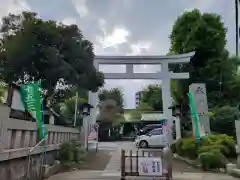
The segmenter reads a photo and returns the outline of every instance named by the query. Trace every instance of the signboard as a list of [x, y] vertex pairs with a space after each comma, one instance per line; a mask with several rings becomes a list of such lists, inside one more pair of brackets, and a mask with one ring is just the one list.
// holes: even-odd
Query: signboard
[[88, 131], [88, 143], [97, 143], [98, 141], [98, 124], [89, 124]]
[[163, 172], [162, 162], [161, 158], [145, 157], [139, 157], [138, 165], [139, 169], [138, 171], [140, 176], [162, 176]]
[[240, 148], [240, 120], [236, 120], [235, 122], [236, 134], [237, 140], [237, 144]]
[[[199, 133], [200, 137], [203, 136], [210, 135], [211, 133], [210, 129], [209, 116], [207, 115], [208, 111], [207, 95], [206, 88], [205, 84], [201, 83], [194, 83], [189, 86], [189, 93], [191, 93], [194, 101], [193, 103], [194, 103], [196, 110], [197, 115], [198, 113], [199, 119]], [[193, 127], [193, 131], [195, 131], [195, 121], [192, 121]]]

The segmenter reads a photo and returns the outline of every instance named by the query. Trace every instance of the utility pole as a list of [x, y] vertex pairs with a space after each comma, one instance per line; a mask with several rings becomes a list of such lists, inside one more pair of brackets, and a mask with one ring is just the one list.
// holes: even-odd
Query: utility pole
[[238, 56], [239, 52], [238, 54], [239, 50], [239, 43], [238, 45], [239, 41], [239, 33], [238, 18], [238, 5], [239, 1], [238, 3], [239, 0], [235, 0], [235, 18], [236, 32], [236, 56]]
[[74, 123], [73, 125], [75, 128], [76, 124], [77, 117], [78, 105], [78, 92], [76, 92], [76, 97], [75, 104], [75, 108], [74, 119]]

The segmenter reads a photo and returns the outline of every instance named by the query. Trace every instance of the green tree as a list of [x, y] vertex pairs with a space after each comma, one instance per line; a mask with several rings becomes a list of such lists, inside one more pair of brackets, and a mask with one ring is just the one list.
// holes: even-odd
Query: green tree
[[10, 14], [2, 19], [2, 25], [1, 29], [2, 39], [0, 54], [1, 62], [1, 73], [3, 80], [7, 83], [17, 83], [19, 85], [34, 81], [41, 82], [43, 88], [44, 88], [45, 96], [51, 99], [59, 100], [64, 94], [64, 92], [73, 86], [79, 87], [96, 92], [104, 83], [104, 79], [103, 74], [96, 70], [93, 65], [94, 57], [93, 47], [92, 43], [84, 38], [80, 29], [75, 25], [68, 26], [49, 20], [50, 21], [45, 21], [37, 17], [37, 13], [23, 12], [22, 14], [16, 15]]
[[[60, 116], [57, 122], [55, 123], [58, 125], [67, 125], [71, 126], [74, 124], [75, 106], [76, 100], [76, 96], [74, 96], [66, 99], [62, 102], [54, 105], [54, 109]], [[81, 113], [79, 108], [83, 103], [87, 102], [87, 99], [83, 98], [78, 98], [77, 101], [78, 108], [77, 111], [76, 126], [81, 126], [82, 124], [82, 118]]]
[[239, 112], [237, 108], [235, 107], [228, 106], [224, 106], [219, 108], [214, 112], [214, 114], [211, 118], [210, 122], [210, 126], [212, 131], [218, 133], [226, 134], [231, 136], [235, 136], [235, 120], [237, 120], [239, 115]]
[[182, 97], [181, 97], [183, 93], [182, 93], [179, 85], [180, 81], [172, 80], [171, 81], [171, 95], [173, 100], [173, 104], [177, 104], [181, 101]]
[[170, 67], [173, 71], [178, 72], [188, 71], [190, 74], [190, 79], [182, 81], [178, 84], [178, 88], [181, 94], [180, 97], [184, 97], [188, 91], [188, 87], [191, 83], [200, 82], [205, 83], [207, 88], [208, 96], [208, 100], [210, 108], [220, 104], [224, 104], [223, 99], [229, 99], [225, 95], [230, 89], [230, 81], [231, 83], [235, 74], [233, 66], [235, 62], [231, 59], [229, 59], [229, 52], [225, 49], [226, 41], [226, 30], [220, 16], [216, 14], [210, 13], [205, 13], [201, 14], [200, 11], [195, 9], [195, 10], [189, 12], [185, 12], [183, 15], [179, 16], [174, 25], [170, 37], [171, 43], [170, 54], [180, 54], [195, 51], [196, 53], [189, 64], [183, 65], [173, 65]]
[[130, 113], [130, 120], [135, 120], [140, 121], [142, 116], [140, 111], [136, 110], [132, 110]]
[[100, 104], [99, 109], [100, 107], [100, 113], [98, 119], [99, 121], [112, 122], [112, 123], [116, 121], [117, 121], [117, 120], [119, 116], [120, 115], [118, 106], [117, 105], [116, 101], [115, 101], [111, 99], [106, 99], [108, 100], [101, 101]]
[[[62, 107], [62, 113], [66, 118], [67, 119], [69, 120], [70, 124], [73, 124], [75, 111], [76, 96], [65, 100]], [[76, 124], [77, 126], [82, 125], [82, 120], [81, 113], [79, 108], [83, 103], [87, 102], [87, 99], [82, 98], [78, 98], [77, 101], [78, 108], [77, 111], [77, 115]]]
[[98, 118], [99, 121], [111, 122], [112, 123], [115, 125], [120, 123], [120, 122], [124, 120], [123, 114], [124, 110], [123, 112], [124, 103], [123, 94], [120, 88], [113, 88], [109, 90], [104, 89], [98, 94], [99, 102], [100, 114]]
[[7, 84], [1, 81], [0, 82], [0, 103], [3, 103], [5, 100], [5, 93], [7, 92], [8, 88]]
[[100, 103], [103, 101], [109, 100], [110, 99], [115, 101], [116, 103], [117, 108], [118, 106], [119, 112], [119, 113], [123, 113], [124, 105], [124, 99], [123, 95], [124, 97], [122, 90], [118, 88], [113, 88], [109, 90], [105, 89], [101, 90], [98, 96]]
[[142, 112], [147, 111], [153, 111], [153, 108], [146, 103], [140, 102], [140, 103], [137, 109]]
[[141, 91], [142, 95], [141, 98], [141, 100], [140, 104], [144, 103], [148, 105], [149, 105], [153, 110], [162, 111], [162, 97], [161, 86], [157, 85], [149, 85], [149, 86]]

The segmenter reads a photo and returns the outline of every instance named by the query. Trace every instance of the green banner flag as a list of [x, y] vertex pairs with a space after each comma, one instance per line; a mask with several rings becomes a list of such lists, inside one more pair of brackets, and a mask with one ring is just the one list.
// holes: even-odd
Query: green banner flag
[[189, 104], [191, 115], [195, 123], [195, 136], [198, 140], [200, 137], [199, 128], [198, 124], [199, 126], [199, 118], [198, 114], [196, 110], [196, 107], [194, 102], [194, 98], [192, 94], [193, 93], [188, 93], [189, 100]]
[[32, 117], [36, 120], [38, 129], [39, 135], [40, 140], [44, 140], [47, 135], [47, 131], [45, 125], [43, 121], [42, 107], [40, 91], [41, 88], [39, 84], [37, 83], [32, 83], [34, 84], [29, 84], [21, 86], [21, 96], [23, 101], [25, 105], [25, 109], [30, 113]]

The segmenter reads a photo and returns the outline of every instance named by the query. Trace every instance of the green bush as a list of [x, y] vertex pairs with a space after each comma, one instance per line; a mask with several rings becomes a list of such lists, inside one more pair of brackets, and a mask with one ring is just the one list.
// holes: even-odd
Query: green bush
[[198, 159], [201, 164], [202, 168], [206, 170], [210, 169], [225, 168], [226, 164], [227, 164], [227, 160], [225, 156], [220, 152], [218, 151], [220, 150], [210, 150], [212, 151], [204, 152], [200, 153], [198, 157]]
[[235, 145], [236, 147], [235, 143], [236, 145], [234, 138], [231, 136], [229, 136], [225, 134], [222, 134], [218, 135], [213, 135], [208, 138], [208, 141], [210, 145], [224, 146], [225, 147], [225, 151], [220, 151], [228, 158], [233, 158], [237, 156], [236, 152], [236, 148]]
[[198, 151], [198, 155], [199, 154], [206, 152], [212, 151], [214, 150], [219, 152], [226, 156], [226, 154], [229, 154], [229, 152], [228, 148], [222, 145], [210, 145], [206, 146], [203, 146], [199, 147]]
[[182, 151], [183, 156], [187, 157], [191, 159], [196, 159], [197, 157], [197, 149], [196, 142], [194, 138], [186, 138], [188, 139], [184, 139], [182, 142], [182, 147], [181, 145]]
[[182, 147], [183, 143], [183, 139], [178, 140], [175, 144], [176, 144], [176, 153], [179, 155], [183, 155], [184, 152], [183, 151]]
[[214, 116], [211, 117], [210, 122], [210, 126], [212, 131], [217, 133], [226, 134], [231, 136], [235, 136], [235, 120], [237, 119], [238, 115], [238, 111], [237, 107], [225, 106], [219, 108], [214, 112]]
[[237, 157], [236, 146], [235, 142], [234, 142], [223, 140], [221, 143], [222, 145], [228, 148], [228, 152], [230, 153], [226, 154], [227, 159], [228, 158], [236, 158]]
[[171, 149], [172, 153], [177, 153], [176, 143], [175, 143], [171, 145]]
[[[232, 158], [236, 157], [236, 153], [235, 142], [234, 138], [225, 134], [222, 134], [218, 135], [212, 135], [208, 137], [201, 139], [199, 148], [196, 143], [195, 138], [184, 138], [178, 141], [171, 147], [174, 153], [176, 153], [181, 156], [186, 157], [190, 159], [198, 159], [196, 158], [200, 156], [198, 155], [205, 155], [202, 157], [204, 161], [205, 156], [212, 156], [212, 152], [217, 152], [219, 156], [223, 155], [227, 158]], [[207, 152], [211, 152], [209, 155]]]
[[82, 162], [86, 160], [87, 153], [86, 152], [83, 148], [79, 147], [75, 148], [73, 151], [74, 156], [74, 160], [77, 164], [78, 163]]
[[60, 161], [62, 165], [69, 167], [75, 164], [85, 160], [86, 154], [85, 150], [80, 147], [82, 146], [75, 141], [76, 140], [70, 140], [72, 141], [65, 142], [61, 144], [59, 150], [58, 154], [58, 158]]
[[69, 166], [71, 166], [73, 161], [73, 157], [74, 157], [72, 146], [70, 142], [65, 142], [61, 144], [59, 149], [58, 156], [59, 159], [62, 165]]

